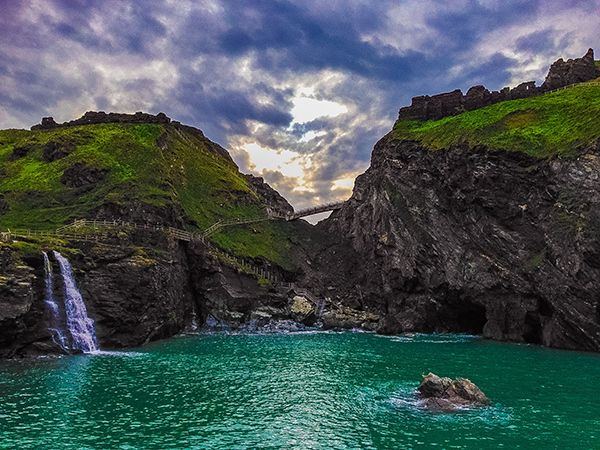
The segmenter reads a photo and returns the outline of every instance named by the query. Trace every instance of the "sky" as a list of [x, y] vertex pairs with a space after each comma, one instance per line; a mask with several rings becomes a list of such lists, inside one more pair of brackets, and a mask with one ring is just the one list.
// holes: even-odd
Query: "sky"
[[165, 113], [174, 120], [199, 128], [209, 138], [228, 149], [242, 172], [262, 176], [297, 209], [350, 197], [355, 177], [367, 169], [374, 144], [392, 128], [400, 107], [409, 105], [412, 97], [440, 93], [482, 84], [492, 91], [531, 80], [541, 85], [552, 61], [583, 56], [589, 47], [596, 49], [600, 58], [600, 3], [596, 0], [154, 0], [0, 0], [0, 128], [28, 128], [50, 115], [59, 123], [77, 118], [87, 111]]

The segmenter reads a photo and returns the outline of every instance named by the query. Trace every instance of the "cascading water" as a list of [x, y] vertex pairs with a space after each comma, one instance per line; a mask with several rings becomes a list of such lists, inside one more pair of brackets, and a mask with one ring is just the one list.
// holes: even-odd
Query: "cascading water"
[[52, 266], [49, 260], [47, 253], [43, 252], [45, 268], [45, 278], [46, 290], [45, 301], [49, 327], [54, 342], [63, 348], [67, 349], [66, 331], [61, 325], [61, 320], [59, 306], [54, 298], [52, 274]]
[[86, 307], [73, 279], [72, 270], [68, 260], [54, 250], [54, 255], [60, 266], [63, 279], [65, 294], [65, 305], [67, 321], [67, 327], [73, 339], [73, 347], [81, 350], [87, 353], [98, 350], [98, 346], [96, 338], [93, 319], [89, 318]]

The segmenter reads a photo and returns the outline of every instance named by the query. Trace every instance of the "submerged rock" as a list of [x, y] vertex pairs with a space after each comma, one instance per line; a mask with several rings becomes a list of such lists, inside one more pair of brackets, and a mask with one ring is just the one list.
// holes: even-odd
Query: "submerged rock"
[[431, 409], [453, 409], [461, 407], [470, 406], [480, 407], [490, 405], [491, 403], [488, 397], [473, 383], [467, 379], [458, 377], [454, 380], [447, 377], [440, 377], [430, 372], [430, 373], [424, 376], [418, 389], [421, 397], [425, 400], [424, 406]]

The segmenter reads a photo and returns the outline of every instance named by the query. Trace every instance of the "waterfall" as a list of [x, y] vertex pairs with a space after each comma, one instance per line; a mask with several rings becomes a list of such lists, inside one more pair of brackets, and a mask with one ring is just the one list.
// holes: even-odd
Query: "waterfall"
[[67, 321], [67, 327], [73, 339], [73, 347], [82, 350], [87, 353], [98, 350], [98, 346], [96, 338], [93, 319], [89, 318], [86, 307], [73, 279], [72, 270], [68, 260], [54, 250], [54, 255], [60, 266], [63, 279], [65, 295], [65, 306]]
[[66, 337], [66, 330], [61, 325], [61, 321], [59, 309], [59, 306], [54, 298], [52, 272], [52, 266], [49, 260], [46, 252], [43, 252], [44, 259], [46, 291], [45, 298], [46, 309], [49, 327], [54, 342], [63, 348], [67, 348]]

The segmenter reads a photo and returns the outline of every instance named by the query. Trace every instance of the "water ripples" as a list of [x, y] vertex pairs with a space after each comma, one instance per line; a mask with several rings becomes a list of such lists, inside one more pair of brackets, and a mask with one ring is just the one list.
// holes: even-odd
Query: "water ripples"
[[[578, 376], [597, 376], [600, 364], [597, 356], [486, 342], [475, 336], [421, 335], [383, 337], [371, 334], [306, 332], [285, 334], [214, 333], [180, 337], [128, 352], [101, 352], [80, 356], [0, 363], [0, 444], [12, 443], [15, 448], [117, 449], [169, 448], [188, 449], [378, 449], [479, 448], [548, 448], [560, 441], [565, 449], [576, 442], [595, 443], [598, 415], [581, 415], [582, 406], [591, 414], [599, 409], [591, 401], [593, 389], [579, 393], [558, 391], [560, 383], [570, 383], [569, 370], [560, 370], [560, 364], [578, 363]], [[496, 402], [488, 408], [460, 410], [446, 415], [422, 409], [415, 392], [421, 375], [431, 370], [443, 376], [468, 376]]]

